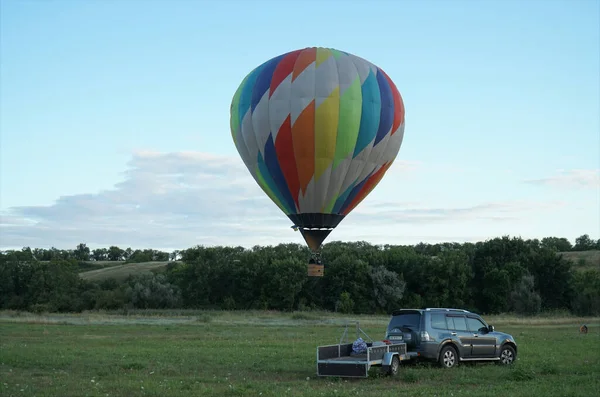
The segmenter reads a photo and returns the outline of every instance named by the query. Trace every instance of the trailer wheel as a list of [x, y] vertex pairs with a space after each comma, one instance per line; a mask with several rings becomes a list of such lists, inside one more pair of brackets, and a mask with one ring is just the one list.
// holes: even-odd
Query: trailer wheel
[[400, 361], [398, 356], [396, 354], [392, 359], [389, 369], [389, 374], [392, 376], [397, 376], [399, 372], [400, 365]]

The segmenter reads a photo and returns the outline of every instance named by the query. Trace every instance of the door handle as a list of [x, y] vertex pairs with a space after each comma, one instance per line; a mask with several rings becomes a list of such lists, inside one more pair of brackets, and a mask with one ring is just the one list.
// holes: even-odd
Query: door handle
[[480, 335], [476, 334], [473, 334], [474, 337], [478, 337]]
[[451, 332], [452, 337], [453, 336], [456, 336], [458, 334], [455, 332]]

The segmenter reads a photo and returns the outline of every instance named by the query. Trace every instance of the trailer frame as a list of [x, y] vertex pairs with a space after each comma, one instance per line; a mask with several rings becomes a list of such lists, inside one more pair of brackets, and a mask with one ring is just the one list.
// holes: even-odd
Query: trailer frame
[[352, 351], [353, 344], [347, 340], [349, 324], [346, 324], [345, 330], [338, 344], [324, 345], [317, 347], [317, 376], [324, 377], [365, 378], [369, 377], [369, 370], [375, 366], [380, 366], [382, 370], [385, 374], [395, 376], [398, 372], [401, 362], [412, 359], [416, 354], [408, 353], [406, 343], [402, 342], [396, 342], [382, 341], [374, 342], [360, 327], [358, 322], [356, 322], [357, 339], [362, 334], [372, 341], [367, 342], [367, 348], [364, 353], [356, 354]]

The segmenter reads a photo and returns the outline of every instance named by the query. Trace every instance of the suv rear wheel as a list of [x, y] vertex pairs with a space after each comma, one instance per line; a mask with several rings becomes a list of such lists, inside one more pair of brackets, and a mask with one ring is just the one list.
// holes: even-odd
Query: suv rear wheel
[[450, 368], [454, 367], [458, 365], [458, 356], [455, 348], [448, 345], [443, 348], [440, 354], [439, 361], [440, 365], [446, 368]]

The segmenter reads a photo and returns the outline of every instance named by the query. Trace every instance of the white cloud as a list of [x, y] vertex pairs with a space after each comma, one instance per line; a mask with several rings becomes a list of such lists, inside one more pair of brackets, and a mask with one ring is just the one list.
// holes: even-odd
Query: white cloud
[[[357, 208], [356, 212], [358, 216], [365, 216], [371, 219], [376, 216], [378, 219], [396, 223], [419, 223], [423, 222], [434, 223], [474, 220], [488, 220], [497, 221], [515, 219], [533, 208], [542, 209], [555, 209], [565, 204], [561, 202], [543, 202], [543, 203], [532, 201], [514, 201], [512, 202], [492, 202], [478, 205], [452, 208], [435, 208], [427, 207], [414, 203], [397, 203], [396, 207], [383, 207], [375, 206], [363, 209]], [[405, 204], [414, 204], [412, 208]], [[398, 204], [404, 204], [404, 209]]]
[[[259, 188], [239, 158], [192, 152], [164, 153], [142, 151], [134, 153], [122, 180], [111, 189], [94, 194], [83, 194], [60, 197], [52, 206], [13, 207], [0, 216], [0, 248], [41, 247], [73, 248], [82, 241], [92, 248], [114, 245], [135, 248], [180, 249], [198, 245], [236, 245], [273, 244], [292, 241], [302, 243], [301, 235], [290, 230], [291, 222]], [[533, 210], [553, 210], [563, 203], [515, 202], [493, 202], [454, 208], [432, 208], [421, 202], [411, 201], [401, 202], [377, 200], [376, 194], [363, 205], [359, 205], [327, 241], [342, 239], [355, 240], [364, 238], [377, 243], [412, 243], [417, 238], [424, 240], [465, 240], [480, 239], [480, 233], [451, 231], [450, 223], [510, 221], [527, 215]], [[419, 164], [397, 161], [384, 179], [405, 177], [419, 169]], [[446, 236], [440, 235], [440, 226], [446, 224]]]
[[561, 188], [596, 188], [600, 187], [600, 169], [578, 169], [574, 170], [558, 170], [556, 175], [549, 177], [525, 180], [526, 183], [537, 185], [546, 185]]

